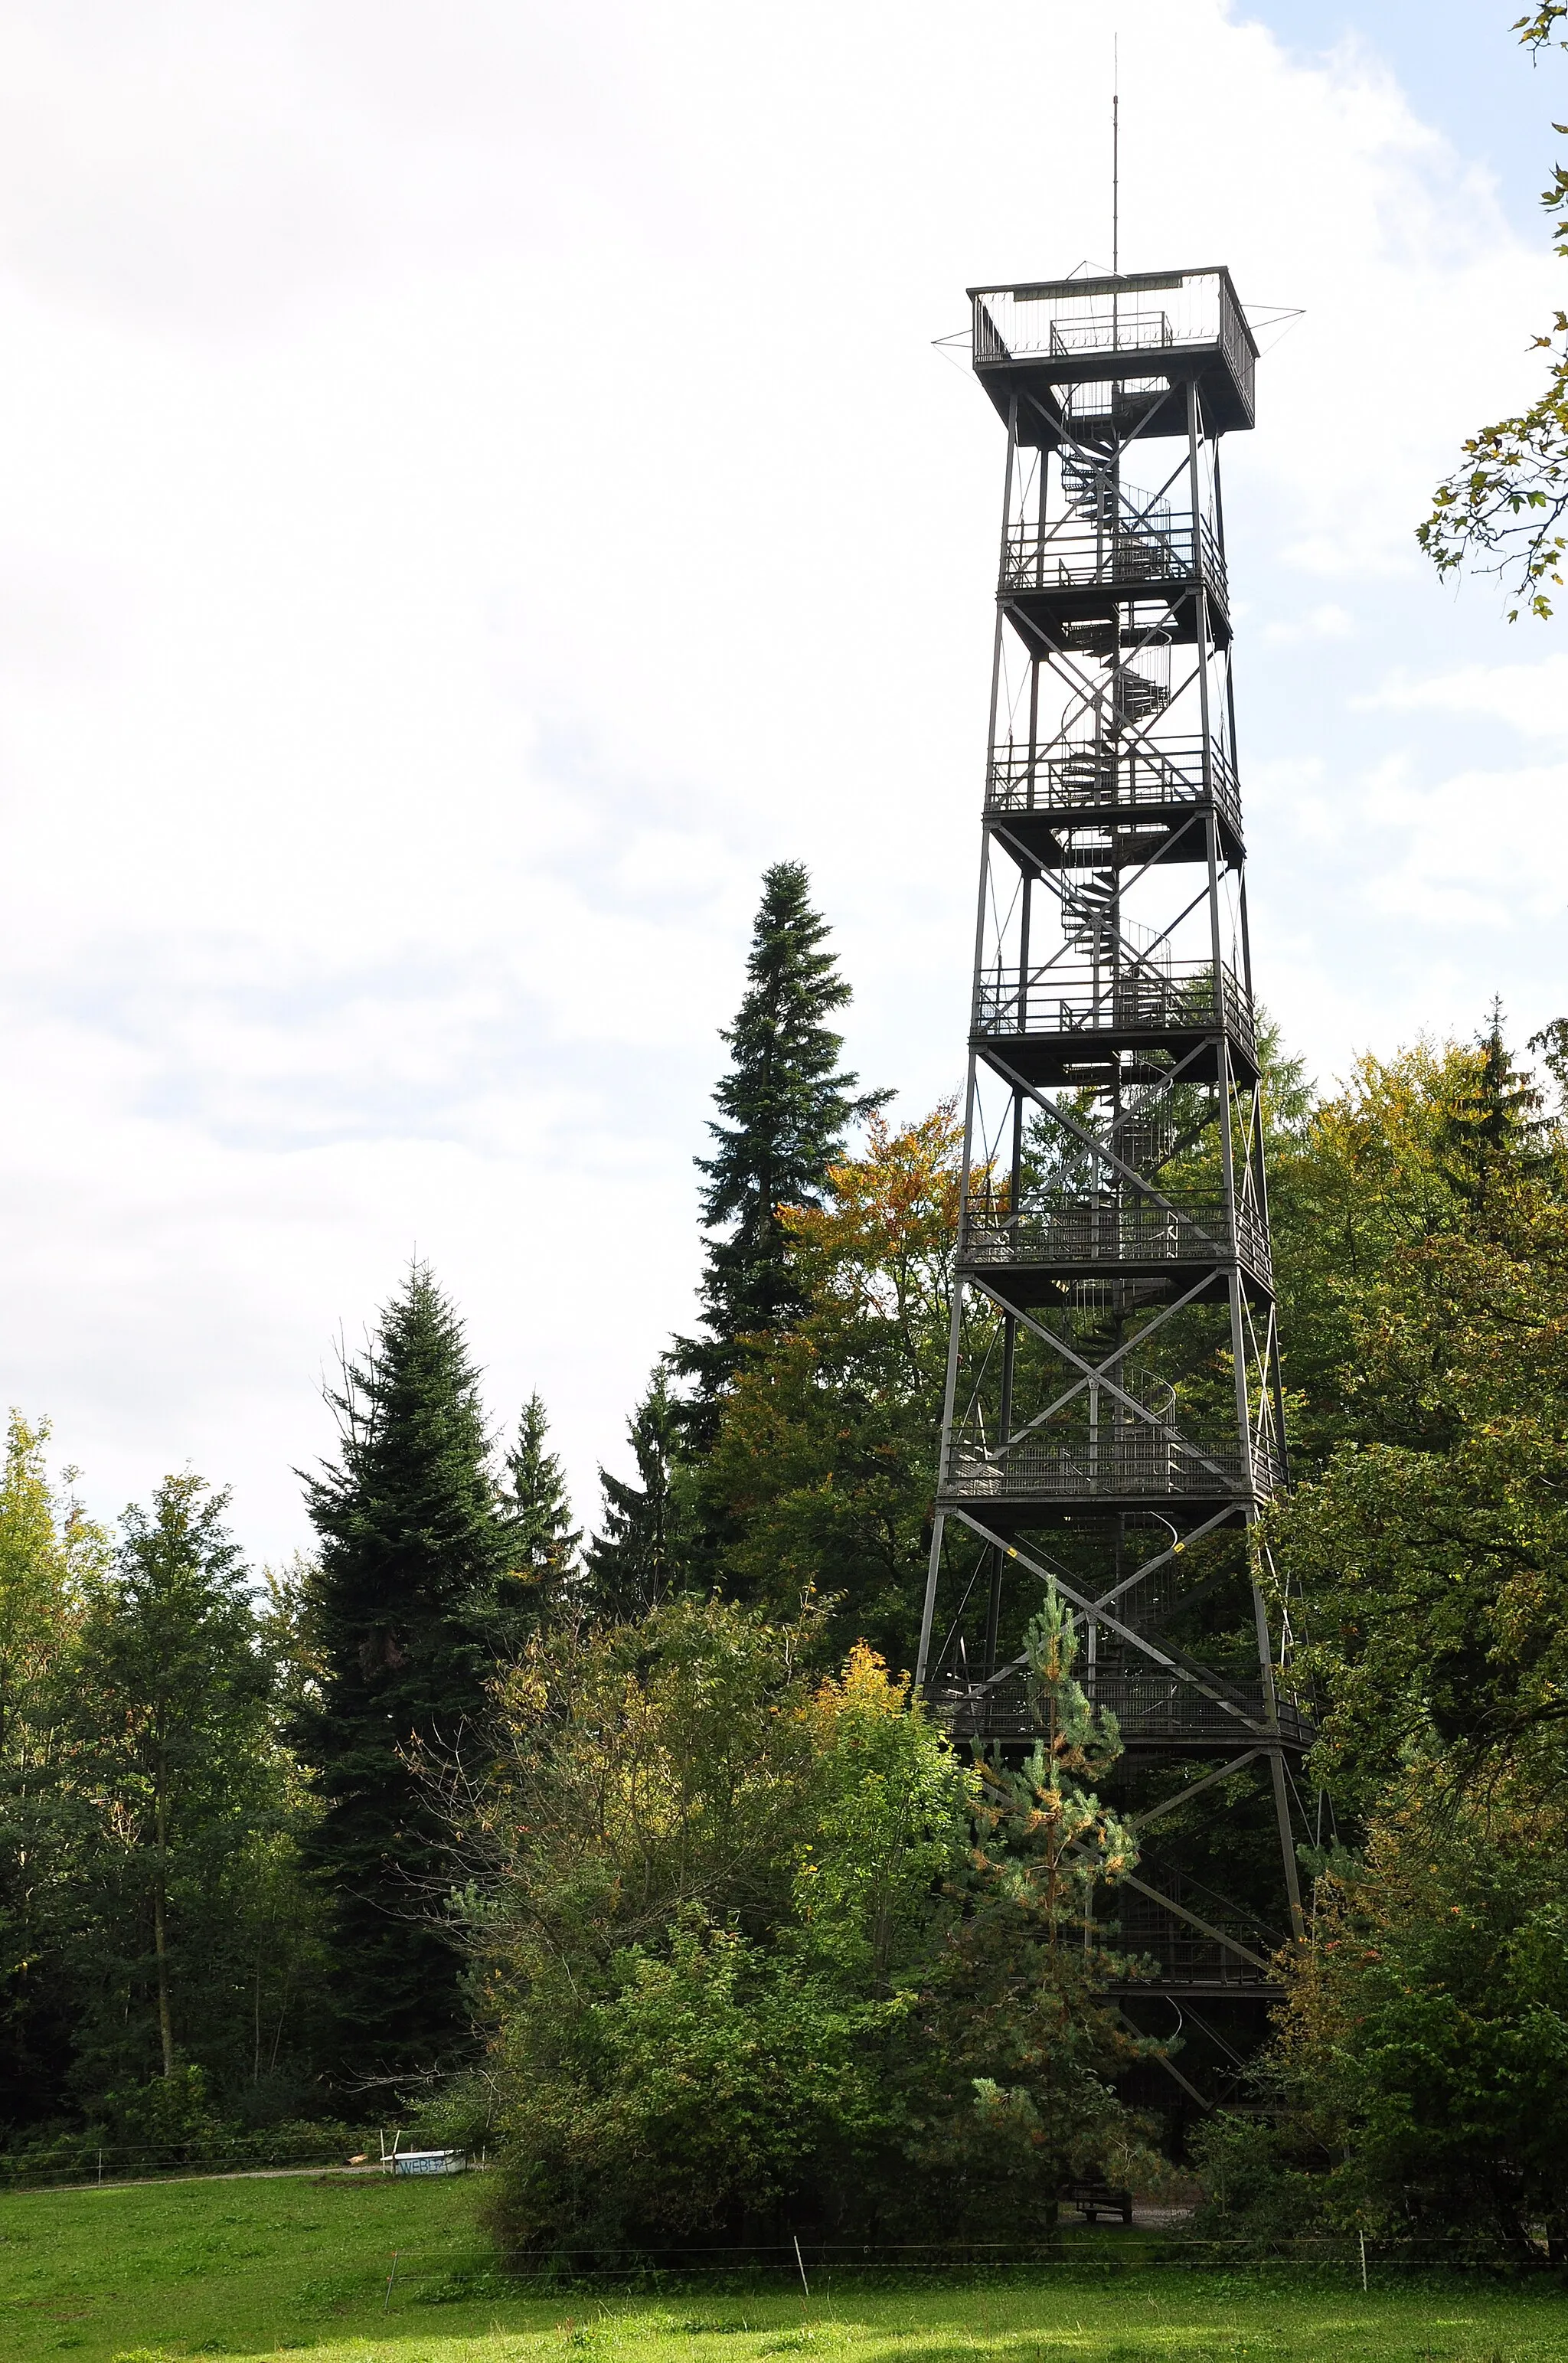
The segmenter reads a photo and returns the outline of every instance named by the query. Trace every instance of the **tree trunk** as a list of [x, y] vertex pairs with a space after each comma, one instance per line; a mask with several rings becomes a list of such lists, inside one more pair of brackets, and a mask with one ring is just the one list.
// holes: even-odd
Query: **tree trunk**
[[164, 1859], [166, 1835], [166, 1802], [160, 1789], [156, 1801], [156, 1829], [159, 1858], [152, 1895], [159, 2015], [163, 2077], [172, 2078], [175, 2065], [169, 1985], [166, 1936], [166, 1887]]

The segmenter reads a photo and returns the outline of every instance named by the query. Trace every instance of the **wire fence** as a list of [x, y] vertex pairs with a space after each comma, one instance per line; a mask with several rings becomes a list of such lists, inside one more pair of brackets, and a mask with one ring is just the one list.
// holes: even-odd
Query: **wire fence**
[[[1276, 2272], [1364, 2290], [1416, 2276], [1502, 2268], [1526, 2275], [1561, 2270], [1542, 2243], [1538, 2254], [1470, 2254], [1452, 2242], [1336, 2235], [1267, 2240], [1205, 2236], [1135, 2225], [1089, 2228], [1033, 2241], [834, 2245], [792, 2239], [786, 2244], [656, 2251], [580, 2248], [555, 2252], [400, 2248], [385, 2258], [382, 2311], [406, 2305], [470, 2302], [508, 2295], [650, 2294], [717, 2291], [829, 2297], [835, 2286], [864, 2288], [918, 2280], [1028, 2279], [1038, 2272], [1107, 2277], [1154, 2268], [1209, 2273]], [[687, 2323], [686, 2328], [735, 2329], [741, 2323]]]

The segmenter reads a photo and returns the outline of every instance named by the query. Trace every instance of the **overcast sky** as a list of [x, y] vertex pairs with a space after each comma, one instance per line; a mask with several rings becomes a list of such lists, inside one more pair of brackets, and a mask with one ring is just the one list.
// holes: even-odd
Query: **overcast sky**
[[1533, 391], [1529, 335], [1563, 299], [1535, 200], [1568, 105], [1568, 61], [1518, 55], [1507, 3], [898, 0], [0, 0], [0, 1083], [8, 1137], [0, 1215], [0, 1374], [107, 1515], [184, 1462], [234, 1487], [237, 1530], [258, 1561], [308, 1541], [293, 1471], [329, 1441], [319, 1386], [339, 1333], [355, 1342], [417, 1251], [462, 1305], [498, 1424], [541, 1388], [587, 1518], [630, 1403], [669, 1331], [690, 1325], [698, 1258], [693, 1168], [764, 864], [804, 859], [854, 987], [852, 1062], [916, 1113], [960, 1076], [1002, 445], [991, 405], [936, 338], [966, 324], [965, 285], [1108, 260], [1111, 33], [1121, 39], [1123, 264], [1136, 270], [1229, 261], [1249, 304], [1305, 308], [1259, 369], [1258, 428], [1225, 452], [1255, 968], [1264, 999], [1325, 1082], [1364, 1048], [1476, 1027], [1498, 991], [1518, 1039], [1562, 1009], [1568, 658], [1560, 627], [1506, 627], [1491, 587], [1440, 588], [1410, 533], [1464, 433]]

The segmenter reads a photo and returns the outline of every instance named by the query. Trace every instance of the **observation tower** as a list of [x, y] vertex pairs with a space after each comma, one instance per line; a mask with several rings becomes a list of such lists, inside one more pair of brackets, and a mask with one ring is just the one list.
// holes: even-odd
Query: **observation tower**
[[1288, 1632], [1270, 1611], [1249, 1529], [1286, 1475], [1231, 672], [1232, 629], [1220, 475], [1220, 438], [1253, 426], [1256, 343], [1223, 267], [971, 289], [973, 367], [1007, 431], [957, 1256], [935, 1520], [916, 1679], [955, 1739], [1022, 1753], [1034, 1738], [1021, 1640], [1048, 1576], [1076, 1613], [1084, 1687], [1122, 1730], [1116, 1803], [1138, 1828], [1139, 1870], [1102, 1901], [1117, 1950], [1157, 1966], [1121, 1990], [1121, 2007], [1143, 2031], [1183, 2037], [1165, 2073], [1168, 2099], [1211, 2105], [1256, 2045], [1273, 1991], [1271, 1956], [1300, 1922], [1291, 1764], [1311, 1737], [1290, 1689]]

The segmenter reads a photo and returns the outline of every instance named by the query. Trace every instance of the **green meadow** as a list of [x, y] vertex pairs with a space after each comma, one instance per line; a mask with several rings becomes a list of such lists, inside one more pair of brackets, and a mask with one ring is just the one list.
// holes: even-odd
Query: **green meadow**
[[1268, 2357], [1275, 2363], [1512, 2362], [1568, 2357], [1568, 2297], [1551, 2284], [1462, 2278], [1334, 2287], [1335, 2277], [1129, 2264], [1112, 2232], [1086, 2237], [1081, 2262], [1017, 2275], [867, 2286], [845, 2273], [801, 2289], [679, 2285], [649, 2294], [515, 2291], [494, 2273], [476, 2216], [483, 2185], [304, 2178], [220, 2180], [0, 2196], [0, 2355], [9, 2363], [70, 2354], [88, 2363], [182, 2363], [187, 2357], [313, 2357], [315, 2363], [536, 2363], [583, 2353], [604, 2363], [742, 2363], [785, 2355], [819, 2354], [825, 2363], [1034, 2363]]

